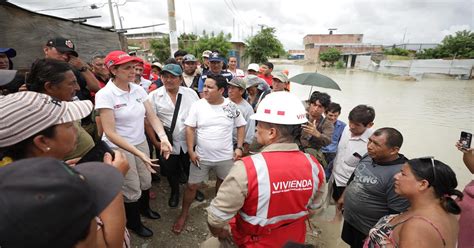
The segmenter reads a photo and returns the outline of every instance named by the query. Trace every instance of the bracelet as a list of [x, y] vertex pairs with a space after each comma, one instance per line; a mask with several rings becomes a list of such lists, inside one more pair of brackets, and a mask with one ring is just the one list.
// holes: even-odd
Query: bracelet
[[159, 138], [160, 137], [164, 137], [167, 136], [165, 132], [160, 132], [162, 133], [158, 133]]
[[235, 148], [236, 149], [238, 149], [242, 151], [243, 152], [244, 151], [243, 147], [240, 146]]

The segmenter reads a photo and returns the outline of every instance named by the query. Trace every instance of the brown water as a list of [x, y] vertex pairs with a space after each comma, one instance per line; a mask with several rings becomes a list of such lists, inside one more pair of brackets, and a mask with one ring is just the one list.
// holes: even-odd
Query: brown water
[[[329, 76], [338, 83], [342, 91], [313, 87], [313, 90], [318, 90], [328, 93], [334, 102], [341, 104], [342, 112], [339, 118], [347, 123], [347, 117], [350, 109], [359, 104], [367, 104], [375, 108], [376, 114], [374, 129], [387, 126], [394, 127], [404, 135], [404, 142], [401, 153], [410, 158], [432, 155], [451, 166], [456, 173], [460, 190], [471, 180], [472, 176], [462, 163], [462, 153], [457, 150], [454, 145], [459, 138], [461, 131], [474, 132], [474, 80], [460, 80], [430, 77], [425, 77], [420, 81], [404, 81], [393, 79], [395, 77], [369, 72], [354, 70], [318, 69], [319, 73]], [[290, 73], [290, 77], [302, 72], [312, 72], [316, 70], [315, 66], [305, 66], [290, 64], [275, 65], [275, 70], [288, 69]], [[291, 91], [303, 99], [307, 99], [310, 93], [311, 87], [291, 83]]]

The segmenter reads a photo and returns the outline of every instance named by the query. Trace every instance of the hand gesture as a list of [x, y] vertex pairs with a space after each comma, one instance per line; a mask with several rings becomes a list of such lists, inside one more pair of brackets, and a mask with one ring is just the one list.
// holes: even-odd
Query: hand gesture
[[238, 160], [242, 157], [243, 153], [244, 152], [240, 149], [238, 148], [234, 150], [234, 154], [233, 159], [234, 161]]
[[199, 156], [195, 153], [197, 152], [192, 151], [188, 151], [190, 159], [193, 165], [197, 166], [200, 160]]
[[321, 134], [317, 129], [315, 123], [316, 122], [309, 122], [307, 123], [302, 125], [302, 130], [307, 134], [309, 134], [317, 138], [319, 138]]
[[160, 142], [160, 153], [166, 160], [169, 157], [172, 151], [172, 146], [169, 141], [168, 139], [165, 139]]
[[142, 152], [141, 153], [139, 157], [143, 162], [147, 168], [151, 173], [157, 173], [154, 169], [153, 167], [159, 167], [159, 165], [155, 163], [159, 160], [157, 159], [152, 159], [146, 154]]
[[104, 163], [111, 165], [116, 168], [125, 176], [127, 173], [130, 167], [127, 159], [125, 155], [121, 152], [117, 150], [114, 150], [115, 157], [112, 161], [112, 155], [109, 153], [108, 152], [104, 154], [104, 160], [103, 158]]

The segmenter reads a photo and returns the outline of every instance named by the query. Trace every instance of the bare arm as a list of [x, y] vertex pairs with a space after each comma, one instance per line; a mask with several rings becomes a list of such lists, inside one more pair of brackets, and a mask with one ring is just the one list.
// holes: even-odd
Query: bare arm
[[[84, 70], [86, 71], [81, 72], [81, 74], [84, 78], [86, 81], [87, 88], [91, 91], [96, 92], [100, 90], [99, 83], [99, 82], [94, 75], [90, 69]], [[85, 67], [89, 68], [89, 66], [79, 58], [71, 56], [69, 62], [72, 66], [78, 70], [79, 70], [83, 67]]]
[[186, 126], [186, 142], [188, 150], [188, 153], [190, 157], [191, 162], [195, 165], [196, 165], [200, 158], [197, 155], [194, 150], [195, 132], [195, 127]]
[[153, 129], [158, 135], [159, 136], [161, 141], [160, 150], [161, 154], [166, 158], [168, 158], [172, 150], [172, 147], [167, 137], [165, 132], [161, 121], [157, 116], [148, 100], [147, 99], [144, 103], [145, 108], [146, 112], [146, 118], [148, 122], [149, 122]]
[[[237, 147], [243, 147], [244, 140], [245, 136], [245, 125], [243, 126], [237, 127]], [[234, 154], [234, 161], [240, 159], [242, 156], [244, 151], [240, 149], [235, 149]]]
[[115, 125], [115, 121], [114, 114], [112, 109], [100, 109], [100, 116], [104, 132], [109, 140], [116, 145], [121, 148], [133, 154], [141, 159], [147, 167], [150, 172], [155, 173], [157, 172], [151, 167], [158, 165], [153, 164], [150, 158], [144, 153], [139, 150], [134, 146], [130, 144], [122, 137], [116, 132]]
[[99, 217], [103, 221], [103, 225], [102, 230], [105, 242], [108, 247], [114, 247], [119, 248], [123, 247], [124, 240], [125, 226], [125, 213], [122, 193], [120, 192], [106, 208], [100, 213]]

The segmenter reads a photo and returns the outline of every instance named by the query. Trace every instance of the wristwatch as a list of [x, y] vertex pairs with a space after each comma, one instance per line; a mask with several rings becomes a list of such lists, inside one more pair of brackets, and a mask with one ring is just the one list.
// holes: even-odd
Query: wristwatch
[[90, 69], [88, 68], [90, 67], [84, 66], [82, 67], [77, 71], [82, 72], [84, 72]]
[[240, 149], [243, 153], [244, 149], [243, 147], [242, 147], [237, 147], [234, 149]]

